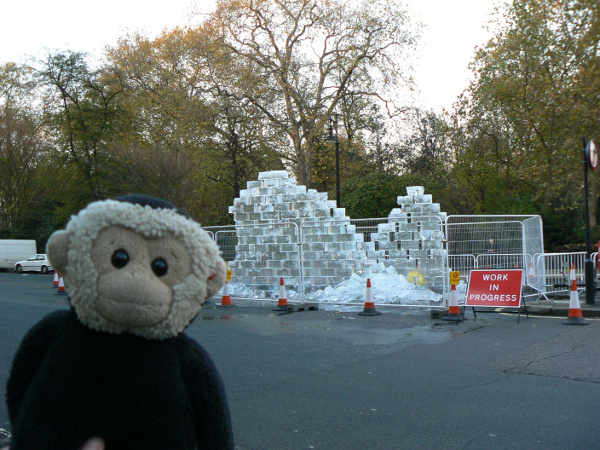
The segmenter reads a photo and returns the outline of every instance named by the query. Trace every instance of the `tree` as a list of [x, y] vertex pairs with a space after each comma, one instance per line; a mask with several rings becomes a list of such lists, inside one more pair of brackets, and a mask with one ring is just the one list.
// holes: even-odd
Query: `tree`
[[33, 99], [35, 84], [27, 67], [8, 64], [0, 67], [0, 233], [4, 236], [10, 236], [19, 220], [25, 216], [42, 194], [43, 183], [39, 171], [46, 166], [45, 161], [47, 157], [48, 149], [44, 141], [39, 114], [26, 105], [35, 103]]
[[313, 180], [315, 144], [326, 128], [326, 122], [347, 95], [377, 98], [393, 110], [392, 100], [379, 94], [399, 83], [407, 83], [407, 69], [401, 65], [405, 59], [404, 54], [412, 48], [416, 34], [409, 23], [407, 16], [397, 1], [367, 0], [357, 2], [304, 0], [219, 0], [216, 11], [205, 26], [210, 27], [219, 38], [219, 44], [229, 56], [220, 55], [219, 64], [212, 65], [218, 90], [236, 100], [243, 109], [258, 115], [259, 120], [286, 136], [290, 143], [285, 162], [295, 170], [300, 184], [310, 186]]
[[404, 142], [399, 150], [398, 155], [402, 172], [422, 173], [426, 173], [434, 177], [439, 177], [448, 171], [453, 161], [453, 156], [447, 146], [447, 126], [442, 116], [430, 111], [425, 111], [415, 110], [412, 116], [412, 122], [415, 128], [411, 136]]
[[119, 101], [130, 122], [122, 131], [114, 147], [119, 170], [137, 191], [158, 195], [189, 211], [202, 221], [214, 224], [231, 221], [226, 211], [248, 180], [256, 178], [258, 172], [280, 163], [268, 146], [269, 137], [262, 134], [259, 124], [215, 88], [206, 63], [206, 47], [214, 44], [214, 37], [201, 29], [176, 29], [165, 32], [153, 40], [137, 33], [123, 38], [108, 54], [110, 63], [122, 76], [126, 89]]
[[387, 217], [393, 208], [397, 208], [397, 197], [406, 191], [406, 187], [414, 184], [409, 177], [405, 178], [390, 174], [383, 176], [380, 172], [374, 171], [360, 178], [355, 179], [353, 183], [346, 185], [342, 193], [343, 205], [346, 209], [346, 213], [354, 219]]
[[66, 51], [49, 55], [37, 73], [41, 83], [47, 87], [46, 103], [49, 107], [49, 124], [56, 148], [68, 162], [73, 163], [79, 173], [83, 178], [85, 185], [84, 195], [90, 200], [102, 198], [108, 194], [102, 170], [108, 159], [106, 143], [108, 136], [115, 128], [118, 113], [116, 100], [123, 88], [118, 75], [106, 70], [91, 71], [83, 53]]
[[[528, 198], [527, 202], [507, 203], [530, 210], [532, 204], [537, 205], [537, 211], [556, 220], [556, 213], [561, 211], [566, 216], [578, 215], [581, 207], [581, 136], [600, 128], [600, 102], [593, 79], [600, 76], [597, 50], [600, 37], [599, 29], [600, 5], [592, 0], [571, 0], [560, 2], [529, 0], [516, 0], [500, 14], [496, 36], [477, 52], [472, 68], [477, 77], [458, 106], [456, 121], [458, 126], [453, 142], [457, 151], [457, 176], [463, 184], [470, 183], [471, 200], [487, 213], [505, 203], [506, 190], [514, 194], [511, 198]], [[594, 205], [598, 196], [598, 183], [594, 183]]]
[[450, 173], [455, 162], [455, 154], [450, 144], [451, 127], [446, 121], [446, 117], [431, 111], [415, 108], [407, 116], [407, 123], [411, 125], [412, 131], [406, 138], [396, 145], [395, 154], [398, 161], [398, 171], [406, 181], [410, 178], [412, 184], [424, 186], [427, 193], [432, 194], [437, 201], [445, 205], [451, 213], [457, 210], [457, 197], [454, 189], [455, 183]]

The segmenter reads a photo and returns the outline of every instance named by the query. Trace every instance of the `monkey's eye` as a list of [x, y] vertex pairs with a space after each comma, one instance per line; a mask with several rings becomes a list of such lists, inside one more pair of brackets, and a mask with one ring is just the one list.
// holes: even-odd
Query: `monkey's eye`
[[168, 265], [166, 261], [162, 258], [158, 257], [160, 258], [155, 259], [151, 264], [151, 267], [154, 273], [157, 277], [161, 277], [165, 275], [167, 273], [168, 269]]
[[129, 256], [127, 252], [123, 249], [119, 249], [114, 252], [111, 258], [111, 262], [114, 267], [118, 269], [120, 269], [124, 267], [128, 264], [129, 260]]

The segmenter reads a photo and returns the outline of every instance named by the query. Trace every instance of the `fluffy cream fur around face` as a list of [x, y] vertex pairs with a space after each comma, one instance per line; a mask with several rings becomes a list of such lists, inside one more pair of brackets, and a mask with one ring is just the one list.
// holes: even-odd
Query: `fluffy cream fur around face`
[[[162, 339], [174, 336], [183, 331], [196, 316], [207, 299], [215, 295], [225, 282], [226, 266], [215, 243], [199, 224], [170, 209], [159, 209], [111, 200], [92, 203], [71, 219], [65, 230], [68, 236], [68, 252], [66, 256], [57, 254], [60, 246], [52, 245], [52, 236], [49, 241], [47, 250], [50, 261], [65, 259], [64, 274], [71, 302], [81, 321], [93, 329], [115, 333], [127, 332], [151, 339]], [[171, 287], [173, 301], [165, 318], [158, 323], [140, 326], [140, 322], [129, 323], [125, 320], [112, 321], [98, 311], [99, 294], [98, 283], [102, 268], [94, 261], [93, 248], [102, 231], [111, 227], [120, 227], [148, 240], [163, 238], [174, 239], [182, 243], [177, 250], [186, 249], [191, 260], [191, 267], [185, 278]], [[135, 295], [135, 292], [124, 292], [123, 295]], [[137, 289], [133, 286], [124, 289]]]

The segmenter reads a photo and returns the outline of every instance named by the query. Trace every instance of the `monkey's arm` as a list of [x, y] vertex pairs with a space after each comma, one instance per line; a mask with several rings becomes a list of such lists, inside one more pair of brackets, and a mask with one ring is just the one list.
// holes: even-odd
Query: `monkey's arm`
[[223, 383], [216, 367], [209, 355], [201, 346], [185, 335], [180, 335], [179, 353], [183, 377], [192, 398], [196, 415], [196, 429], [199, 448], [206, 449], [234, 449], [230, 413]]
[[11, 421], [12, 425], [17, 418], [19, 409], [23, 398], [50, 344], [55, 338], [65, 327], [69, 317], [69, 312], [63, 310], [52, 313], [48, 315], [30, 329], [22, 340], [13, 360], [6, 388], [6, 401], [10, 423]]

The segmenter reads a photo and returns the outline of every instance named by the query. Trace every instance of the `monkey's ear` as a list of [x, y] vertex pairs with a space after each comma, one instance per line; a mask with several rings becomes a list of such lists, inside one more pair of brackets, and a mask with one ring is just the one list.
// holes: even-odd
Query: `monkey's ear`
[[216, 253], [214, 262], [211, 268], [211, 273], [207, 281], [207, 300], [216, 294], [222, 287], [225, 283], [227, 266], [223, 259]]
[[48, 260], [50, 261], [56, 272], [66, 275], [66, 269], [68, 261], [68, 250], [70, 242], [70, 233], [65, 230], [61, 230], [53, 232], [49, 239], [46, 246], [46, 252]]

